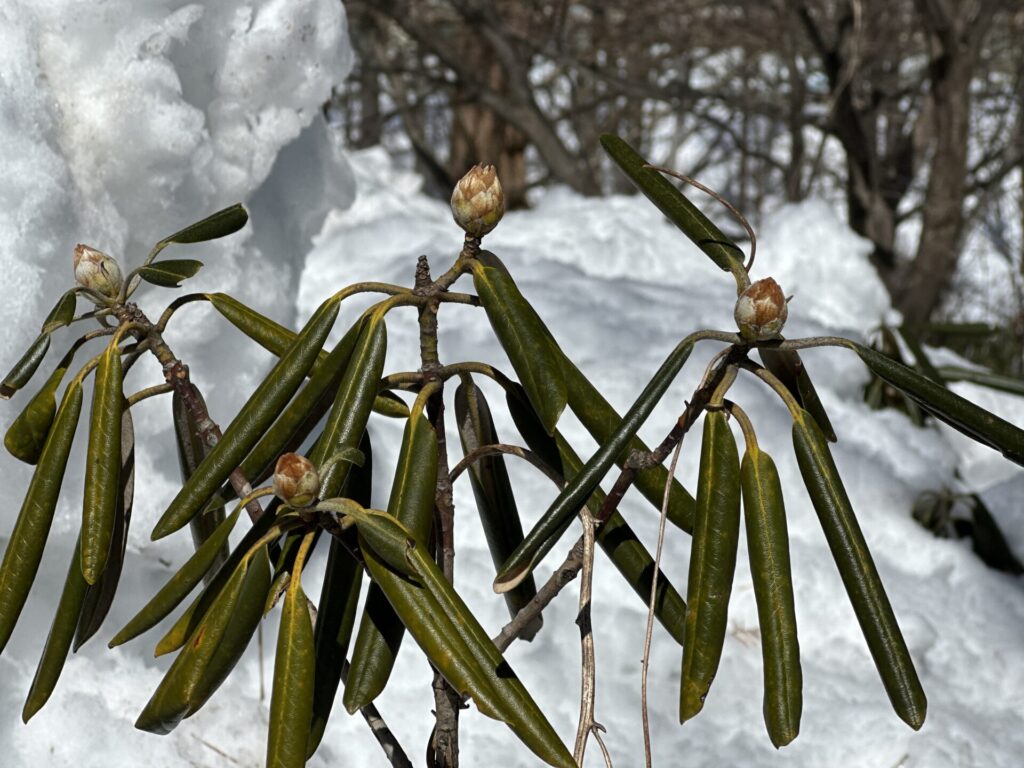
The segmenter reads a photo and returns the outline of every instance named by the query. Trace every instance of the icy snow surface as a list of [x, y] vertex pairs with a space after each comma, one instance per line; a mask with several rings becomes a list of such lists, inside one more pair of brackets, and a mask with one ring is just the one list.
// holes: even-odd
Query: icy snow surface
[[[351, 179], [317, 119], [317, 106], [348, 65], [342, 20], [335, 0], [250, 3], [11, 2], [0, 1], [0, 153], [6, 178], [0, 192], [0, 258], [10, 290], [25, 299], [0, 306], [0, 319], [13, 331], [0, 340], [0, 359], [11, 361], [59, 291], [75, 241], [84, 240], [136, 262], [154, 239], [222, 205], [246, 198], [255, 222], [225, 242], [175, 252], [208, 262], [194, 285], [247, 297], [284, 323], [304, 319], [329, 292], [358, 279], [410, 282], [418, 254], [429, 254], [436, 275], [448, 266], [462, 242], [445, 206], [420, 195], [418, 178], [395, 170], [379, 150], [352, 156], [359, 192], [350, 208]], [[676, 719], [680, 651], [662, 629], [655, 629], [650, 690], [656, 766], [963, 767], [1015, 768], [1024, 749], [1024, 598], [1019, 581], [987, 570], [962, 543], [936, 540], [910, 520], [906, 510], [918, 492], [950, 484], [958, 461], [991, 482], [1018, 482], [1022, 474], [989, 450], [975, 449], [938, 428], [917, 429], [896, 412], [869, 412], [858, 397], [867, 374], [852, 355], [832, 350], [804, 354], [840, 438], [835, 455], [929, 695], [929, 721], [915, 734], [892, 714], [792, 460], [787, 413], [770, 394], [743, 379], [733, 393], [753, 417], [764, 447], [776, 458], [787, 496], [805, 685], [802, 735], [781, 752], [771, 747], [761, 721], [761, 654], [745, 549], [740, 554], [724, 658], [704, 713], [681, 728]], [[69, 662], [50, 703], [25, 727], [18, 718], [66, 567], [81, 481], [80, 456], [72, 468], [41, 576], [12, 643], [0, 660], [0, 759], [4, 766], [262, 766], [268, 705], [259, 695], [260, 663], [255, 643], [231, 678], [202, 711], [165, 738], [136, 732], [131, 724], [170, 661], [149, 656], [159, 629], [113, 652], [103, 645], [188, 555], [187, 534], [151, 545], [147, 533], [169, 497], [177, 472], [163, 401], [150, 401], [139, 417], [139, 499], [125, 582], [105, 628]], [[639, 197], [591, 201], [553, 189], [532, 212], [510, 213], [486, 242], [503, 259], [570, 355], [619, 409], [624, 410], [678, 339], [697, 327], [731, 328], [732, 283]], [[890, 312], [858, 241], [819, 203], [783, 209], [764, 230], [754, 276], [774, 275], [793, 298], [787, 335], [866, 332]], [[599, 668], [597, 713], [618, 766], [641, 765], [639, 667], [646, 611], [601, 554], [597, 557], [593, 615]], [[567, 743], [574, 737], [579, 674], [575, 587], [569, 587], [545, 614], [545, 628], [532, 644], [516, 643], [508, 657]], [[214, 326], [209, 312], [187, 308], [173, 322], [171, 333], [222, 420], [268, 362], [228, 328], [200, 345], [184, 339]], [[430, 729], [430, 671], [413, 642], [405, 641], [391, 685], [377, 703], [416, 764]], [[464, 480], [457, 487], [457, 587], [491, 633], [507, 620], [503, 603], [490, 592], [492, 568]], [[444, 307], [439, 350], [444, 361], [487, 360], [508, 368], [480, 309]], [[462, 716], [464, 766], [535, 766], [505, 727], [470, 710]], [[371, 767], [387, 764], [362, 720], [337, 710], [313, 766]], [[641, 435], [656, 443], [672, 424], [715, 346], [700, 346]], [[415, 313], [403, 308], [389, 316], [389, 372], [417, 367]], [[374, 422], [376, 505], [383, 505], [402, 424], [381, 418]], [[527, 467], [508, 461], [527, 524], [546, 507], [554, 491]], [[9, 531], [28, 477], [27, 469], [6, 456], [0, 531]], [[670, 528], [663, 564], [677, 587], [684, 590], [689, 538]], [[652, 548], [657, 524], [652, 507], [630, 494], [622, 511]], [[503, 438], [517, 440], [497, 392], [483, 381]], [[1024, 420], [1021, 400], [1006, 396], [984, 402], [1018, 424]], [[595, 446], [567, 411], [561, 428], [586, 456]], [[698, 440], [687, 441], [680, 476], [692, 489]], [[571, 543], [568, 536], [539, 571], [543, 579]], [[339, 329], [367, 303], [358, 297], [345, 307]], [[4, 427], [26, 398], [21, 395], [2, 410]], [[265, 622], [264, 646], [273, 649], [276, 620]], [[158, 375], [152, 366], [134, 375], [140, 387]], [[144, 303], [158, 312], [162, 298], [152, 291]], [[312, 568], [306, 591], [319, 594]], [[602, 764], [594, 744], [587, 765]]]

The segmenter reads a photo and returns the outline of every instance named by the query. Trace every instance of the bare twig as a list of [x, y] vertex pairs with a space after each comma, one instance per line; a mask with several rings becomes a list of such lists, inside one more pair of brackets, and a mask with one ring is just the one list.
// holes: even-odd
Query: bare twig
[[535, 453], [523, 447], [506, 444], [497, 443], [477, 447], [456, 464], [449, 474], [449, 482], [453, 484], [461, 474], [476, 462], [489, 456], [504, 454], [516, 456], [527, 461], [543, 473], [557, 485], [562, 486], [564, 482], [563, 478]]
[[651, 593], [646, 626], [641, 672], [642, 723], [644, 740], [645, 762], [646, 768], [651, 768], [652, 762], [647, 695], [647, 685], [650, 651], [657, 592], [656, 588], [663, 546], [671, 484], [675, 474], [682, 446], [682, 436], [675, 449], [667, 476], [660, 518]]
[[587, 741], [589, 736], [598, 725], [595, 721], [596, 667], [595, 651], [591, 615], [593, 569], [595, 549], [594, 519], [585, 506], [580, 513], [583, 530], [582, 576], [580, 588], [579, 609], [576, 622], [579, 627], [581, 636], [581, 693], [580, 714], [574, 750], [574, 758], [578, 766], [583, 765]]
[[[371, 703], [361, 708], [360, 711], [375, 738], [381, 746], [392, 768], [412, 768], [412, 764], [402, 747], [375, 706]], [[343, 682], [347, 680], [350, 667], [350, 662], [346, 658], [342, 663], [341, 675]]]

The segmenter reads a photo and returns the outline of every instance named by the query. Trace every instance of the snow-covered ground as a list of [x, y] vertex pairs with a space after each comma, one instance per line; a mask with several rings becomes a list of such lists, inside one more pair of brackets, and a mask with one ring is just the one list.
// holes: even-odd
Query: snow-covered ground
[[[334, 150], [317, 115], [318, 105], [348, 66], [343, 21], [333, 0], [204, 3], [3, 2], [0, 6], [0, 140], [0, 261], [19, 300], [0, 305], [0, 361], [11, 362], [70, 277], [70, 248], [82, 239], [136, 263], [150, 241], [236, 198], [249, 202], [254, 223], [227, 241], [177, 253], [207, 261], [195, 289], [221, 287], [292, 325], [338, 287], [364, 278], [410, 283], [417, 255], [426, 253], [437, 275], [453, 260], [462, 240], [444, 205], [423, 197], [416, 176], [396, 170], [377, 149], [350, 155], [351, 169]], [[676, 721], [680, 650], [660, 628], [655, 630], [650, 691], [655, 764], [870, 768], [969, 766], [1015, 768], [1024, 749], [1024, 591], [1019, 580], [990, 571], [962, 543], [937, 540], [911, 520], [907, 511], [918, 492], [951, 484], [957, 466], [976, 482], [1000, 485], [999, 497], [1010, 508], [1023, 474], [996, 455], [936, 426], [920, 430], [895, 411], [870, 412], [859, 397], [867, 373], [851, 354], [830, 350], [804, 354], [840, 438], [834, 453], [929, 695], [929, 720], [916, 734], [892, 714], [798, 475], [785, 410], [765, 389], [741, 379], [733, 395], [751, 413], [763, 445], [777, 461], [786, 493], [805, 685], [804, 714], [800, 738], [780, 752], [772, 748], [761, 721], [761, 658], [754, 601], [742, 543], [722, 666], [703, 713], [683, 727]], [[0, 752], [3, 766], [262, 766], [268, 702], [260, 697], [260, 660], [256, 645], [205, 709], [165, 738], [136, 732], [131, 725], [169, 662], [150, 658], [156, 630], [116, 651], [105, 650], [106, 641], [189, 554], [187, 534], [152, 544], [147, 535], [178, 479], [165, 401], [140, 406], [139, 487], [127, 574], [107, 625], [69, 662], [49, 704], [25, 727], [19, 716], [69, 557], [81, 485], [81, 456], [74, 461], [38, 582], [13, 640], [0, 660]], [[585, 200], [557, 188], [542, 195], [534, 211], [510, 213], [485, 243], [502, 258], [569, 354], [619, 409], [625, 409], [677, 340], [698, 327], [731, 328], [732, 283], [640, 198]], [[754, 276], [773, 275], [793, 297], [786, 335], [865, 334], [891, 312], [860, 241], [820, 202], [784, 208], [763, 231]], [[593, 620], [598, 664], [597, 716], [617, 766], [642, 765], [639, 679], [645, 610], [601, 554], [597, 557]], [[550, 607], [537, 640], [512, 646], [508, 658], [567, 742], [574, 734], [580, 684], [574, 585]], [[187, 358], [222, 424], [269, 363], [206, 310], [187, 308], [173, 322], [170, 339]], [[431, 724], [430, 671], [415, 645], [407, 641], [379, 708], [416, 762]], [[457, 587], [489, 631], [507, 620], [503, 601], [489, 591], [492, 569], [467, 485], [457, 486]], [[439, 350], [445, 362], [482, 359], [509, 368], [480, 309], [444, 307]], [[535, 766], [505, 727], [470, 710], [463, 714], [463, 765]], [[386, 766], [362, 719], [338, 710], [311, 766]], [[700, 347], [641, 434], [655, 443], [671, 425], [715, 347]], [[388, 371], [416, 368], [416, 324], [411, 310], [397, 310], [389, 320]], [[509, 467], [527, 524], [546, 508], [554, 490], [528, 468], [510, 460]], [[383, 505], [401, 423], [375, 420], [375, 504]], [[12, 525], [30, 472], [4, 455], [0, 538]], [[663, 566], [678, 588], [685, 589], [689, 538], [669, 529]], [[1019, 424], [1024, 422], [1024, 402], [964, 385], [961, 392]], [[653, 509], [631, 493], [622, 511], [652, 549], [658, 520]], [[483, 381], [500, 435], [516, 439], [498, 394]], [[561, 428], [586, 456], [595, 446], [567, 411]], [[692, 489], [699, 448], [691, 438], [684, 449], [680, 477]], [[151, 291], [142, 302], [156, 313], [170, 294]], [[0, 409], [0, 426], [7, 428], [23, 397]], [[542, 579], [570, 544], [569, 538], [539, 570]], [[276, 621], [264, 622], [264, 647], [273, 649]], [[136, 385], [154, 382], [155, 367], [136, 372]], [[366, 304], [353, 298], [338, 328]], [[319, 594], [313, 568], [306, 591]], [[602, 764], [593, 747], [587, 765]]]

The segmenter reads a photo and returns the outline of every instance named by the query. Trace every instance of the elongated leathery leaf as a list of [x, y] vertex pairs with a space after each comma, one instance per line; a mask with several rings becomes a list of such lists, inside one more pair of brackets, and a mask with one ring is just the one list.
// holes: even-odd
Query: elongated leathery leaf
[[803, 408], [811, 414], [829, 442], [836, 442], [836, 435], [825, 410], [821, 403], [813, 384], [797, 351], [791, 350], [781, 350], [770, 347], [760, 347], [758, 351], [766, 368], [780, 380]]
[[118, 479], [119, 489], [111, 544], [106, 567], [95, 585], [91, 585], [87, 589], [77, 627], [73, 647], [74, 653], [100, 628], [110, 609], [121, 577], [128, 540], [134, 497], [135, 463], [135, 444], [133, 420], [125, 402], [122, 412], [121, 441], [121, 461]]
[[[538, 317], [538, 322], [543, 326], [555, 355], [558, 359], [561, 372], [566, 384], [568, 406], [599, 445], [603, 445], [611, 439], [623, 420], [615, 410], [561, 349], [550, 331]], [[669, 522], [689, 533], [692, 529], [694, 499], [676, 479], [672, 479], [667, 513]], [[643, 496], [660, 512], [662, 505], [665, 485], [668, 480], [666, 467], [660, 465], [639, 469], [634, 479], [634, 484]], [[629, 456], [635, 451], [646, 453], [650, 450], [638, 437], [633, 436], [614, 460], [622, 468]], [[508, 274], [508, 270], [496, 255], [488, 254], [488, 264]], [[506, 391], [519, 385], [499, 377]]]
[[[251, 526], [223, 564], [219, 567], [214, 576], [166, 634], [158, 642], [153, 653], [157, 657], [180, 649], [206, 615], [211, 606], [222, 592], [239, 565], [260, 539], [272, 531], [275, 525], [272, 504], [257, 521]], [[188, 578], [196, 580], [202, 577], [201, 568], [196, 560], [195, 571], [190, 567]], [[180, 586], [183, 591], [176, 599], [175, 606], [191, 590]], [[227, 537], [230, 531], [226, 530], [223, 535]], [[197, 552], [194, 557], [201, 557]]]
[[503, 592], [513, 588], [525, 578], [557, 541], [557, 534], [565, 530], [567, 523], [587, 499], [655, 407], [687, 359], [693, 347], [693, 340], [687, 336], [669, 355], [631, 407], [612, 436], [586, 463], [582, 469], [564, 489], [504, 565], [494, 583], [495, 591]]
[[694, 205], [671, 183], [659, 172], [644, 167], [646, 161], [627, 143], [616, 135], [604, 134], [600, 138], [601, 145], [641, 192], [678, 228], [724, 271], [735, 271], [742, 268], [742, 252]]
[[688, 586], [686, 628], [683, 652], [680, 704], [680, 722], [684, 722], [700, 712], [718, 668], [727, 628], [728, 608], [735, 568], [739, 535], [740, 494], [738, 453], [733, 435], [724, 411], [711, 411], [706, 414], [698, 475], [697, 512], [691, 547]]
[[242, 204], [238, 203], [219, 211], [161, 240], [158, 245], [163, 245], [173, 243], [185, 244], [201, 242], [217, 239], [230, 235], [244, 227], [248, 219], [248, 214]]
[[[183, 484], [189, 479], [209, 452], [210, 448], [202, 436], [199, 423], [182, 396], [180, 390], [176, 388], [172, 395], [172, 414], [179, 464], [179, 471]], [[210, 505], [193, 518], [189, 525], [192, 535], [194, 548], [198, 550], [217, 529], [225, 518], [224, 505]], [[212, 573], [227, 559], [229, 552], [226, 537], [213, 562], [209, 564], [207, 573], [212, 577]], [[199, 389], [190, 383], [190, 396], [205, 409], [205, 401]]]
[[256, 443], [298, 388], [317, 356], [332, 327], [339, 309], [338, 302], [328, 301], [316, 311], [307, 323], [288, 352], [282, 357], [256, 389], [225, 431], [221, 439], [175, 497], [154, 529], [152, 536], [156, 540], [177, 530], [189, 522], [203, 507]]
[[61, 673], [74, 637], [87, 586], [81, 572], [81, 541], [80, 536], [76, 544], [58, 605], [22, 714], [22, 719], [26, 723], [46, 702], [52, 693]]
[[566, 386], [561, 374], [557, 357], [551, 344], [546, 329], [531, 306], [522, 295], [506, 270], [488, 252], [482, 252], [473, 266], [474, 284], [495, 333], [508, 356], [530, 400], [549, 434], [553, 431], [559, 417], [567, 402]]
[[66, 391], [56, 418], [31, 481], [5, 552], [0, 571], [0, 652], [5, 647], [18, 620], [37, 572], [49, 532], [83, 403], [83, 394], [79, 382], [73, 381]]
[[195, 552], [171, 578], [115, 636], [109, 643], [110, 647], [114, 647], [130, 640], [154, 626], [170, 614], [203, 578], [221, 563], [221, 554], [242, 510], [240, 505], [230, 517], [226, 518], [198, 548]]
[[[314, 630], [316, 660], [312, 719], [306, 755], [311, 756], [318, 748], [333, 706], [354, 627], [356, 611], [361, 587], [363, 569], [340, 539], [332, 536]], [[372, 450], [369, 433], [365, 433], [359, 448], [366, 457], [363, 466], [353, 468], [348, 475], [343, 494], [365, 507], [371, 506], [372, 470]]]
[[[403, 625], [388, 602], [385, 587], [376, 580], [368, 592], [353, 650], [352, 662], [346, 683], [343, 700], [348, 713], [352, 713], [374, 700], [387, 684], [404, 635]], [[404, 525], [421, 544], [427, 542], [432, 524], [437, 476], [437, 439], [432, 426], [422, 414], [418, 413], [410, 417], [404, 432], [387, 512]], [[392, 582], [387, 586], [392, 592], [414, 588], [400, 575], [389, 570], [379, 578]], [[357, 523], [364, 538], [371, 532], [361, 523]], [[379, 555], [385, 554], [383, 547], [378, 544]]]
[[113, 535], [120, 486], [122, 414], [123, 405], [121, 352], [116, 343], [111, 343], [104, 353], [96, 370], [86, 465], [82, 520], [82, 571], [86, 582], [91, 585], [95, 584], [105, 568]]
[[[503, 455], [480, 457], [468, 470], [478, 512], [495, 568], [500, 568], [506, 559], [523, 540], [523, 530]], [[482, 391], [469, 379], [460, 384], [455, 393], [456, 420], [463, 449], [467, 455], [482, 446], [500, 443], [486, 400]], [[514, 617], [536, 594], [536, 587], [531, 575], [514, 589], [504, 593], [510, 616]], [[544, 623], [539, 615], [518, 636], [525, 640], [531, 640]]]
[[[415, 589], [408, 595], [413, 605], [405, 604], [400, 610], [398, 602], [392, 602], [411, 634], [435, 666], [456, 690], [471, 695], [482, 713], [506, 722], [519, 739], [539, 757], [550, 765], [569, 768], [576, 765], [572, 757], [515, 673], [423, 547], [408, 548], [408, 558], [415, 567], [422, 589]], [[369, 568], [376, 579], [379, 571], [379, 561]], [[470, 675], [463, 677], [465, 666]]]
[[20, 460], [33, 465], [38, 462], [56, 415], [56, 393], [67, 370], [66, 366], [62, 365], [54, 370], [43, 386], [32, 398], [12, 423], [5, 435], [4, 444], [9, 453]]
[[43, 332], [47, 333], [51, 333], [58, 328], [68, 326], [73, 322], [77, 301], [77, 290], [73, 288], [64, 293], [47, 316], [43, 324]]
[[[654, 559], [640, 541], [620, 513], [616, 510], [598, 532], [597, 543], [630, 585], [645, 606], [649, 606], [654, 568]], [[580, 471], [583, 463], [568, 443], [557, 430], [554, 436], [547, 435], [524, 395], [511, 387], [506, 398], [510, 413], [527, 446], [557, 474], [570, 480]], [[686, 604], [662, 571], [659, 569], [655, 602], [655, 617], [681, 646], [683, 640]], [[606, 497], [597, 487], [587, 502], [588, 508], [596, 517]]]
[[[251, 481], [261, 477], [272, 468], [278, 457], [289, 448], [297, 449], [301, 443], [327, 410], [350, 361], [361, 330], [361, 322], [356, 322], [328, 355], [316, 367], [307, 383], [296, 395], [263, 436], [240, 466], [244, 475]], [[316, 413], [315, 421], [309, 417]]]
[[849, 345], [875, 374], [906, 394], [932, 415], [977, 441], [998, 450], [1005, 456], [1018, 464], [1024, 465], [1024, 431], [963, 398], [907, 367], [872, 349], [850, 342]]
[[[344, 449], [357, 447], [365, 430], [383, 371], [387, 346], [387, 332], [383, 313], [373, 312], [366, 319], [362, 326], [349, 364], [339, 385], [324, 428], [308, 457], [316, 466], [321, 467], [333, 454]], [[348, 462], [339, 462], [321, 476], [321, 498], [335, 497], [342, 487], [350, 466]]]
[[754, 443], [748, 443], [741, 467], [741, 484], [751, 571], [760, 627], [764, 673], [763, 715], [771, 741], [777, 748], [787, 745], [798, 735], [802, 708], [802, 679], [790, 564], [787, 526], [780, 479], [772, 459]]
[[136, 728], [155, 733], [168, 733], [183, 719], [198, 711], [230, 673], [246, 648], [262, 616], [262, 609], [270, 586], [271, 572], [265, 546], [239, 563], [204, 617], [190, 634], [187, 642], [171, 666], [136, 722]]
[[897, 714], [914, 729], [920, 728], [925, 718], [927, 701], [903, 637], [826, 442], [815, 422], [804, 411], [800, 411], [793, 421], [793, 437], [799, 468], [872, 656], [879, 671], [884, 687]]
[[166, 260], [142, 267], [138, 270], [138, 275], [145, 281], [157, 286], [173, 288], [180, 287], [181, 282], [197, 274], [203, 265], [200, 261], [188, 259], [180, 260]]
[[315, 660], [313, 628], [299, 574], [293, 574], [285, 598], [280, 622], [275, 661], [270, 714], [266, 768], [302, 768], [306, 763], [308, 738], [313, 706]]
[[50, 336], [46, 332], [37, 337], [0, 384], [0, 399], [8, 399], [16, 392], [26, 385], [32, 377], [45, 357], [50, 345]]

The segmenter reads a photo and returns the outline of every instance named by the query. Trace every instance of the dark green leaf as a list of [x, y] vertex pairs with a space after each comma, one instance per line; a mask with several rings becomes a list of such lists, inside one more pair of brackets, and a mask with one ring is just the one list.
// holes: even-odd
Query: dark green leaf
[[[209, 452], [209, 447], [201, 435], [200, 426], [195, 415], [186, 404], [180, 390], [176, 388], [172, 394], [172, 420], [174, 427], [180, 474], [183, 484], [189, 479]], [[220, 526], [225, 518], [224, 505], [208, 506], [190, 522], [194, 548], [198, 551]], [[216, 569], [226, 560], [229, 554], [226, 538], [214, 560], [209, 565], [206, 578], [211, 578]], [[189, 382], [189, 397], [202, 408], [206, 408], [205, 400], [197, 387]]]
[[1000, 391], [1024, 397], [1024, 380], [1016, 377], [1000, 375], [989, 371], [983, 371], [954, 366], [943, 366], [937, 370], [942, 379], [947, 382], [965, 381]]
[[[495, 568], [499, 569], [523, 539], [523, 529], [503, 455], [493, 455], [479, 458], [468, 470], [478, 512]], [[464, 453], [468, 455], [482, 446], [500, 443], [488, 405], [482, 392], [470, 379], [460, 384], [455, 393], [456, 420]], [[536, 586], [531, 575], [514, 589], [505, 593], [507, 608], [512, 619], [536, 594]], [[524, 640], [531, 641], [543, 623], [542, 617], [538, 616], [518, 634]]]
[[110, 552], [120, 491], [119, 475], [121, 466], [121, 440], [124, 397], [122, 390], [122, 366], [120, 350], [116, 343], [111, 343], [104, 353], [96, 370], [86, 465], [82, 520], [82, 572], [87, 583], [94, 586], [104, 570]]
[[155, 733], [168, 733], [184, 718], [190, 716], [200, 709], [232, 670], [246, 648], [262, 616], [263, 605], [270, 587], [271, 573], [266, 548], [263, 547], [238, 564], [202, 620], [198, 623], [136, 722], [136, 728]]
[[34, 473], [5, 552], [3, 562], [0, 566], [0, 652], [5, 647], [17, 622], [38, 569], [49, 532], [83, 403], [83, 394], [79, 382], [73, 381], [66, 390], [52, 430], [47, 439], [37, 467]]
[[836, 435], [825, 410], [821, 403], [813, 384], [797, 351], [780, 350], [770, 347], [762, 347], [758, 350], [766, 368], [782, 382], [801, 406], [809, 412], [830, 442], [836, 442]]
[[567, 400], [566, 385], [561, 376], [557, 357], [551, 344], [545, 327], [506, 271], [492, 254], [481, 252], [473, 268], [474, 284], [495, 333], [508, 356], [532, 404], [539, 415], [548, 433], [552, 433]]
[[277, 363], [253, 393], [225, 431], [221, 439], [172, 501], [153, 531], [152, 537], [157, 540], [181, 528], [203, 509], [207, 502], [250, 451], [296, 391], [318, 355], [338, 313], [339, 307], [337, 301], [329, 301], [320, 307], [312, 316], [289, 350]]
[[[793, 439], [800, 470], [863, 633], [887, 693], [897, 714], [915, 730], [920, 728], [925, 718], [927, 702], [907, 647], [837, 470], [824, 438], [814, 421], [801, 410], [793, 421]], [[922, 381], [929, 381], [915, 373]]]
[[182, 281], [195, 275], [203, 266], [202, 262], [195, 260], [164, 260], [140, 268], [138, 274], [143, 280], [157, 286], [173, 288], [179, 287]]
[[763, 714], [770, 738], [776, 749], [790, 743], [798, 734], [802, 708], [802, 680], [789, 553], [788, 533], [781, 485], [775, 465], [769, 455], [759, 450], [756, 444], [749, 443], [741, 465], [741, 482], [750, 564], [761, 636], [764, 682]]
[[695, 526], [692, 539], [688, 583], [687, 608], [680, 695], [680, 723], [700, 713], [718, 668], [727, 628], [729, 599], [731, 594], [738, 547], [740, 507], [739, 458], [734, 438], [725, 413], [721, 411], [708, 411], [705, 418], [698, 477]]
[[40, 457], [56, 415], [56, 394], [67, 368], [62, 366], [55, 369], [41, 389], [37, 392], [11, 424], [4, 438], [5, 447], [14, 457], [29, 464], [36, 464]]
[[[400, 523], [423, 545], [429, 538], [433, 517], [437, 476], [437, 439], [432, 426], [422, 414], [416, 413], [407, 421], [388, 505], [388, 514]], [[376, 581], [370, 587], [353, 650], [352, 662], [344, 692], [344, 706], [352, 713], [374, 700], [384, 688], [390, 676], [404, 633], [402, 625], [385, 596], [384, 586]], [[361, 541], [368, 543], [376, 555], [391, 568], [378, 574], [379, 579], [388, 581], [388, 590], [401, 591], [416, 588], [401, 575], [409, 567], [397, 559], [406, 557], [408, 546], [403, 535], [397, 534], [393, 546], [388, 546], [383, 536], [373, 535], [369, 525], [356, 521]]]
[[709, 220], [672, 184], [659, 172], [644, 167], [646, 161], [622, 139], [612, 134], [603, 134], [600, 139], [603, 148], [638, 189], [676, 226], [724, 271], [742, 270], [743, 252]]
[[38, 368], [45, 356], [50, 344], [50, 337], [48, 333], [43, 333], [35, 339], [33, 343], [15, 365], [0, 384], [0, 399], [8, 399], [28, 382]]
[[302, 768], [306, 764], [308, 740], [313, 706], [315, 660], [313, 628], [307, 606], [307, 600], [297, 573], [292, 578], [285, 597], [280, 624], [276, 652], [270, 714], [267, 756], [266, 768]]
[[688, 336], [673, 350], [631, 407], [611, 437], [588, 461], [577, 475], [566, 486], [505, 564], [495, 581], [495, 591], [503, 592], [513, 588], [525, 578], [554, 545], [571, 520], [651, 413], [687, 359], [692, 349], [693, 342]]
[[134, 500], [135, 458], [135, 442], [132, 415], [125, 402], [122, 413], [121, 442], [121, 461], [118, 478], [119, 487], [113, 532], [106, 567], [95, 585], [87, 588], [73, 646], [75, 652], [99, 630], [109, 611], [116, 593], [123, 567]]
[[81, 542], [79, 537], [75, 547], [60, 600], [22, 713], [22, 719], [26, 723], [46, 702], [52, 693], [61, 673], [74, 637], [87, 587], [81, 571]]
[[73, 320], [77, 302], [77, 292], [74, 288], [65, 293], [53, 308], [43, 323], [43, 333], [51, 333], [58, 328], [70, 325]]
[[160, 241], [160, 245], [172, 243], [186, 244], [214, 240], [234, 233], [242, 228], [248, 220], [248, 215], [242, 204], [238, 203], [222, 210], [167, 237]]
[[872, 349], [850, 342], [850, 346], [875, 374], [906, 394], [932, 415], [975, 440], [999, 451], [1005, 456], [1018, 464], [1024, 465], [1024, 431], [961, 397], [909, 368]]

